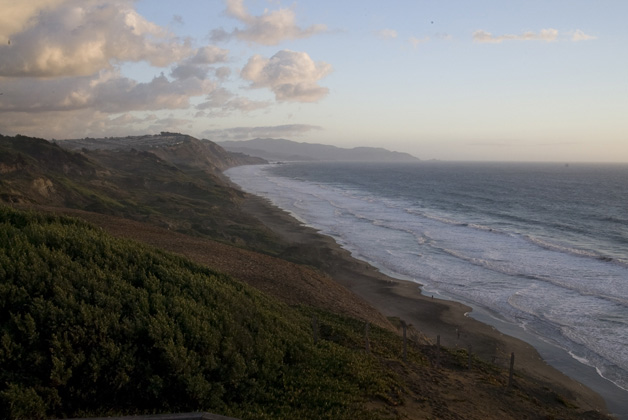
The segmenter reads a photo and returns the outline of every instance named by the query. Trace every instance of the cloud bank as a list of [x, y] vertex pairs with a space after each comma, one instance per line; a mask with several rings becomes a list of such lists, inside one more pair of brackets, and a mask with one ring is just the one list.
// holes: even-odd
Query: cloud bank
[[[196, 45], [196, 40], [178, 37], [168, 29], [147, 20], [134, 9], [135, 0], [31, 0], [11, 2], [4, 6], [0, 18], [0, 129], [4, 134], [19, 133], [55, 138], [105, 135], [113, 135], [126, 127], [129, 131], [190, 126], [194, 118], [223, 117], [235, 112], [251, 112], [272, 106], [272, 101], [252, 100], [234, 93], [229, 87], [241, 73], [232, 67], [235, 61], [229, 50], [213, 45]], [[284, 50], [269, 59], [256, 55], [249, 59], [242, 74], [252, 88], [269, 88], [278, 101], [314, 102], [327, 95], [328, 90], [318, 85], [318, 81], [328, 73], [331, 67], [324, 63], [314, 63], [308, 54]], [[281, 9], [253, 17], [245, 8], [241, 0], [226, 0], [227, 14], [243, 23], [245, 27], [233, 31], [228, 38], [272, 46], [281, 41], [307, 37], [326, 30], [323, 24], [302, 29], [296, 25], [296, 17], [293, 9]], [[126, 76], [123, 71], [125, 63], [146, 63], [155, 69], [156, 75], [150, 80], [138, 81]], [[182, 18], [174, 16], [175, 23], [182, 24]]]

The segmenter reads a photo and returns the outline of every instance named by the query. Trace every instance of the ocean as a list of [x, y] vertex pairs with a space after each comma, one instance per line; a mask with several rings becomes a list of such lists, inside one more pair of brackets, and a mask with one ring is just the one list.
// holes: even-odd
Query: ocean
[[617, 411], [627, 409], [616, 399], [628, 401], [628, 241], [628, 165], [594, 164], [420, 162], [415, 164], [313, 163], [303, 162], [236, 167], [225, 173], [244, 190], [265, 197], [303, 222], [332, 237], [357, 258], [367, 261], [388, 275], [418, 282], [425, 294], [457, 300], [469, 304], [497, 326], [507, 325], [544, 346], [560, 349], [571, 359], [571, 365], [593, 368], [595, 373], [618, 392], [606, 402]]

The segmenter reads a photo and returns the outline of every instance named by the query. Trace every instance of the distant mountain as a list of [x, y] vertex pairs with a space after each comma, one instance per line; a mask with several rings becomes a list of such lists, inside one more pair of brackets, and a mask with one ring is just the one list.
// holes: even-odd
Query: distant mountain
[[360, 147], [349, 149], [329, 145], [302, 143], [284, 139], [258, 138], [252, 140], [242, 141], [225, 141], [216, 143], [231, 152], [238, 152], [272, 161], [336, 161], [359, 162], [418, 162], [419, 159], [407, 153], [390, 151], [382, 148]]

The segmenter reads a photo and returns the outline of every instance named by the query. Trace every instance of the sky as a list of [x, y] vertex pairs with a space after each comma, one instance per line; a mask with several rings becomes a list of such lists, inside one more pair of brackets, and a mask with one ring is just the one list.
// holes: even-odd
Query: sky
[[628, 1], [624, 0], [236, 0], [0, 0], [0, 135], [18, 134], [53, 139], [139, 135], [171, 131], [216, 141], [271, 137], [346, 147], [369, 146], [410, 153], [421, 159], [495, 161], [628, 162]]

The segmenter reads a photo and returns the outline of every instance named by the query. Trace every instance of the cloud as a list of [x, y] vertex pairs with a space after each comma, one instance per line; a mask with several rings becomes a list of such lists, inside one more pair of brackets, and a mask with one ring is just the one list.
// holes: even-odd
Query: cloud
[[241, 77], [251, 82], [251, 88], [269, 88], [275, 95], [277, 101], [316, 102], [328, 94], [329, 89], [317, 85], [317, 82], [331, 72], [331, 65], [323, 62], [315, 63], [307, 53], [287, 50], [282, 50], [269, 59], [256, 55], [250, 58], [248, 62], [241, 72]]
[[214, 73], [216, 78], [222, 81], [226, 80], [230, 77], [231, 73], [231, 69], [230, 68], [225, 66], [221, 66], [216, 69]]
[[592, 40], [597, 39], [597, 37], [585, 34], [582, 30], [576, 30], [572, 35], [571, 40], [576, 42], [581, 41]]
[[3, 93], [0, 97], [0, 112], [35, 112], [68, 111], [89, 108], [103, 112], [116, 113], [139, 110], [177, 109], [190, 107], [190, 97], [205, 95], [217, 88], [212, 81], [195, 77], [170, 80], [162, 74], [143, 84], [122, 76], [116, 71], [102, 71], [98, 75], [69, 78], [43, 79], [0, 79], [0, 88]]
[[558, 31], [555, 29], [544, 29], [537, 33], [529, 31], [519, 35], [508, 34], [497, 36], [495, 36], [488, 32], [483, 30], [478, 30], [473, 33], [473, 41], [480, 43], [500, 43], [504, 41], [516, 40], [517, 41], [542, 41], [549, 42], [556, 41], [558, 37]]
[[314, 130], [322, 130], [321, 126], [302, 124], [287, 124], [289, 125], [268, 126], [246, 127], [238, 127], [226, 129], [210, 130], [203, 131], [203, 135], [215, 141], [240, 140], [246, 140], [260, 137], [263, 138], [275, 138], [299, 136], [307, 132]]
[[415, 37], [410, 37], [409, 40], [410, 44], [415, 48], [417, 48], [420, 44], [427, 43], [430, 39], [430, 37], [425, 37], [420, 39]]
[[[0, 26], [0, 35], [11, 40], [0, 46], [0, 126], [6, 132], [62, 137], [86, 135], [107, 135], [106, 129], [118, 132], [125, 124], [131, 133], [138, 124], [154, 126], [158, 123], [135, 117], [143, 111], [187, 109], [192, 107], [191, 98], [208, 96], [218, 88], [218, 81], [227, 79], [231, 73], [230, 68], [213, 66], [230, 61], [228, 50], [210, 45], [191, 49], [191, 40], [182, 41], [165, 29], [146, 20], [133, 9], [134, 0], [33, 0], [26, 2], [15, 2], [3, 10], [1, 21], [5, 21], [10, 15], [13, 26]], [[144, 61], [153, 66], [171, 68], [167, 77], [163, 72], [147, 82], [139, 82], [123, 75], [120, 68], [124, 62]], [[223, 104], [222, 113], [230, 109], [251, 110], [257, 105], [233, 97], [228, 106]], [[173, 120], [159, 124], [172, 126]]]
[[53, 9], [69, 0], [30, 0], [28, 1], [19, 1], [3, 2], [2, 7], [2, 13], [0, 13], [0, 45], [7, 45], [13, 34], [20, 32], [35, 24], [34, 16], [47, 10]]
[[377, 31], [377, 36], [385, 40], [394, 39], [398, 37], [397, 31], [396, 31], [392, 29], [384, 29], [378, 32]]
[[269, 102], [261, 101], [253, 101], [247, 98], [241, 97], [236, 95], [224, 88], [217, 88], [206, 96], [206, 101], [196, 106], [197, 109], [213, 111], [212, 115], [216, 115], [216, 110], [221, 114], [227, 113], [230, 111], [242, 111], [247, 112], [259, 109], [265, 108], [271, 105]]
[[[193, 48], [193, 40], [179, 38], [167, 29], [149, 21], [135, 12], [135, 0], [31, 0], [8, 2], [0, 16], [0, 48], [0, 127], [5, 135], [19, 133], [49, 138], [59, 138], [137, 134], [153, 129], [191, 127], [193, 120], [186, 120], [190, 110], [200, 116], [221, 117], [236, 112], [249, 112], [269, 107], [274, 102], [253, 100], [234, 93], [221, 84], [235, 81], [234, 73], [228, 65], [232, 60], [229, 50], [210, 45]], [[332, 69], [327, 63], [316, 63], [305, 53], [281, 51], [269, 59], [258, 56], [252, 57], [240, 74], [251, 88], [269, 88], [279, 101], [314, 102], [327, 95], [328, 89], [317, 85]], [[254, 42], [273, 43], [285, 39], [301, 38], [325, 30], [320, 25], [302, 29], [296, 25], [294, 10], [283, 9], [258, 16], [250, 15], [241, 1], [227, 0], [228, 13], [246, 24], [229, 35]], [[154, 68], [155, 76], [151, 79], [139, 81], [125, 75], [125, 63], [141, 62]], [[172, 116], [164, 117], [163, 112], [175, 111]], [[175, 16], [174, 22], [182, 21]]]
[[[204, 46], [206, 47], [199, 48], [194, 55], [188, 58], [172, 69], [171, 74], [173, 78], [180, 79], [185, 79], [193, 77], [200, 79], [206, 79], [211, 68], [209, 65], [228, 61], [228, 57], [229, 51], [215, 46]], [[226, 71], [223, 67], [220, 72], [216, 71], [218, 79], [224, 77]]]
[[189, 64], [194, 64], [198, 65], [207, 64], [214, 64], [228, 61], [228, 57], [229, 51], [212, 45], [199, 48], [196, 52], [196, 54], [187, 60], [185, 61]]
[[327, 31], [327, 27], [322, 24], [313, 25], [307, 28], [303, 29], [297, 26], [295, 14], [292, 9], [281, 9], [270, 12], [266, 12], [260, 16], [252, 16], [245, 7], [242, 0], [226, 0], [227, 5], [226, 14], [240, 21], [245, 25], [245, 29], [235, 29], [231, 32], [228, 32], [223, 29], [217, 29], [212, 31], [211, 37], [213, 42], [225, 41], [234, 37], [241, 40], [266, 45], [276, 45], [282, 41], [306, 38], [318, 33]]
[[108, 136], [115, 135], [128, 135], [141, 133], [134, 133], [131, 124], [120, 125], [121, 119], [113, 123], [107, 114], [91, 109], [84, 109], [71, 112], [63, 111], [55, 111], [43, 113], [0, 112], [0, 125], [3, 129], [3, 134], [22, 134], [49, 139], [59, 139]]
[[107, 2], [87, 0], [70, 0], [63, 2], [56, 2], [57, 7], [44, 7], [35, 14], [14, 12], [23, 19], [28, 15], [27, 21], [21, 23], [22, 31], [12, 31], [9, 42], [0, 45], [0, 76], [9, 77], [59, 77], [92, 75], [104, 69], [111, 69], [121, 62], [132, 62], [145, 61], [156, 67], [165, 67], [189, 55], [192, 51], [189, 42], [180, 40], [168, 31], [146, 20], [133, 9], [131, 0], [120, 0]]

